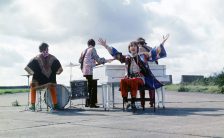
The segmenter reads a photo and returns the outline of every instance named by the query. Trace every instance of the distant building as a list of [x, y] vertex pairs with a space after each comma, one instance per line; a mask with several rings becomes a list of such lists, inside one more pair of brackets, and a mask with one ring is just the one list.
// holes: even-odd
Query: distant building
[[166, 75], [168, 79], [169, 80], [161, 83], [168, 85], [171, 84], [173, 84], [172, 77], [172, 75]]
[[204, 76], [202, 75], [182, 75], [181, 78], [181, 83], [191, 83], [192, 82], [200, 79], [204, 79]]
[[170, 82], [167, 84], [172, 84], [173, 83], [172, 76], [173, 75], [168, 75], [169, 77]]

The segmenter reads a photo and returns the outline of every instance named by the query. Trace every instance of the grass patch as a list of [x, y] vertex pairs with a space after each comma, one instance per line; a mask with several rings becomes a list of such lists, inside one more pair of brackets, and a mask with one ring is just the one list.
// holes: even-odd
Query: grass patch
[[220, 87], [214, 85], [210, 86], [212, 85], [205, 85], [207, 86], [202, 85], [198, 85], [182, 84], [173, 84], [169, 85], [166, 85], [165, 88], [166, 90], [171, 91], [186, 92], [199, 92], [214, 93], [222, 93], [222, 89], [221, 91]]
[[18, 93], [25, 92], [29, 92], [29, 89], [0, 89], [0, 94], [9, 94]]

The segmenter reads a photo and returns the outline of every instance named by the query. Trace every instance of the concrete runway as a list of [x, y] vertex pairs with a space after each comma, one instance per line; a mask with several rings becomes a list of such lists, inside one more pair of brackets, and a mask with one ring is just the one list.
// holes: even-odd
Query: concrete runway
[[[211, 94], [193, 93], [189, 92], [185, 93], [171, 92], [166, 92], [166, 98], [165, 109], [160, 108], [154, 113], [152, 108], [149, 108], [148, 102], [147, 104], [145, 112], [140, 109], [134, 114], [130, 111], [123, 112], [120, 95], [117, 91], [115, 96], [116, 100], [115, 108], [109, 111], [106, 111], [102, 108], [95, 109], [91, 108], [86, 108], [80, 103], [84, 103], [84, 100], [73, 100], [72, 104], [72, 108], [52, 113], [45, 110], [38, 112], [24, 111], [27, 103], [27, 93], [12, 94], [0, 95], [0, 137], [3, 138], [7, 137], [26, 138], [38, 137], [67, 138], [80, 137], [101, 138], [130, 138], [134, 137], [141, 138], [165, 138], [169, 137], [174, 138], [180, 138], [187, 137], [185, 138], [215, 137], [217, 138], [224, 137], [224, 95], [216, 94]], [[16, 100], [23, 106], [12, 107], [11, 103]], [[99, 92], [98, 98], [100, 106], [101, 100], [101, 96]]]

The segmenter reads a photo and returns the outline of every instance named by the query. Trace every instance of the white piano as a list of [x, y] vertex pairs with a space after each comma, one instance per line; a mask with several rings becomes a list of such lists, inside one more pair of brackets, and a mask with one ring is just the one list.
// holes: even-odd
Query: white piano
[[[99, 79], [98, 81], [98, 85], [102, 85], [102, 96], [103, 106], [105, 110], [110, 109], [110, 107], [114, 107], [114, 88], [115, 86], [119, 86], [120, 81], [125, 75], [125, 66], [124, 64], [114, 65], [110, 64], [106, 64], [104, 65], [100, 65], [95, 67], [93, 71], [93, 78], [95, 79]], [[171, 80], [169, 75], [166, 75], [166, 66], [164, 65], [159, 65], [152, 63], [149, 62], [149, 65], [152, 72], [159, 81], [163, 83], [169, 83]], [[156, 92], [157, 94], [157, 98], [156, 102], [159, 108], [161, 102], [163, 108], [165, 108], [164, 101], [165, 101], [164, 88], [163, 86], [159, 91], [157, 88]], [[111, 96], [112, 94], [112, 98]]]

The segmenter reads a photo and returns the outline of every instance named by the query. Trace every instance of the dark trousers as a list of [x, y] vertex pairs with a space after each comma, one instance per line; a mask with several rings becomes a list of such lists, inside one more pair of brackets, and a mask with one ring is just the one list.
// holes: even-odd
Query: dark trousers
[[93, 80], [93, 75], [87, 75], [83, 76], [86, 77], [88, 84], [88, 89], [89, 97], [90, 98], [86, 99], [86, 106], [92, 106], [96, 105], [97, 101], [97, 80]]

